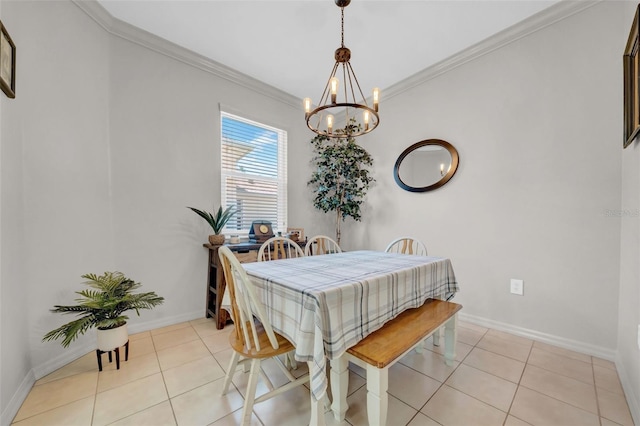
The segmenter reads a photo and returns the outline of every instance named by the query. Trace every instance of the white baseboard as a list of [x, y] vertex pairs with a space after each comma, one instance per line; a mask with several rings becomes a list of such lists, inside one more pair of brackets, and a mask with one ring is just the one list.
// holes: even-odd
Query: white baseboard
[[[48, 360], [32, 369], [34, 375], [37, 380], [43, 377], [86, 354], [96, 349], [96, 337], [95, 336], [82, 345], [65, 351], [58, 356]], [[176, 324], [204, 317], [203, 312], [199, 310], [187, 313], [145, 322], [128, 325], [128, 330], [130, 334], [134, 334]]]
[[597, 357], [611, 361], [615, 363], [617, 370], [634, 423], [640, 426], [640, 408], [638, 395], [635, 394], [633, 388], [629, 382], [627, 374], [623, 364], [617, 358], [617, 351], [609, 349], [547, 334], [532, 330], [526, 329], [508, 324], [471, 315], [465, 314], [461, 312], [458, 319], [484, 327], [506, 332], [556, 346]]
[[129, 334], [134, 334], [155, 329], [172, 325], [197, 319], [204, 318], [204, 312], [201, 310], [200, 310], [187, 313], [145, 322], [141, 323], [131, 324], [128, 325]]
[[26, 398], [36, 380], [32, 369], [26, 375], [17, 390], [0, 416], [0, 425], [5, 426], [5, 425], [9, 426]]
[[32, 368], [31, 372], [36, 380], [37, 380], [62, 367], [84, 355], [96, 349], [96, 339], [94, 335], [94, 338], [78, 346], [76, 346], [72, 349], [67, 349], [59, 355], [55, 357], [47, 359], [46, 361]]
[[[0, 416], [0, 426], [10, 425], [36, 380], [43, 377], [92, 351], [95, 351], [96, 345], [96, 337], [79, 346], [64, 351], [58, 356], [48, 360], [41, 364], [33, 367], [26, 375], [21, 384], [12, 397], [9, 403]], [[129, 326], [129, 332], [133, 334], [163, 327], [197, 319], [204, 318], [204, 313], [200, 310], [146, 322], [138, 323]]]
[[634, 393], [633, 388], [629, 382], [628, 378], [629, 376], [626, 371], [623, 364], [616, 359], [616, 366], [618, 373], [625, 395], [633, 420], [634, 424], [640, 425], [640, 408], [638, 396]]
[[570, 350], [615, 362], [617, 351], [607, 348], [556, 336], [528, 329], [497, 321], [471, 315], [460, 312], [459, 317], [461, 320], [481, 326], [497, 330], [506, 332]]

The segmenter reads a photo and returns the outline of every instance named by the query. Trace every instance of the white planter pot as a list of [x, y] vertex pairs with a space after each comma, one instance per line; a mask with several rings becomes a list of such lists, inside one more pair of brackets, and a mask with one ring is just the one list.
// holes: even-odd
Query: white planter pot
[[124, 345], [128, 340], [128, 332], [126, 323], [118, 328], [103, 330], [97, 329], [97, 349], [104, 352], [111, 351], [115, 349]]

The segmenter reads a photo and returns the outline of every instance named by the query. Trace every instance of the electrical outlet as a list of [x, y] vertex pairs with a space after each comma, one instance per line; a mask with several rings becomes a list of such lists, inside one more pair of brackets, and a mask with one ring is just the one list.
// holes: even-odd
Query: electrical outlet
[[521, 295], [522, 297], [524, 290], [524, 281], [519, 279], [511, 279], [511, 284], [510, 289], [512, 294]]

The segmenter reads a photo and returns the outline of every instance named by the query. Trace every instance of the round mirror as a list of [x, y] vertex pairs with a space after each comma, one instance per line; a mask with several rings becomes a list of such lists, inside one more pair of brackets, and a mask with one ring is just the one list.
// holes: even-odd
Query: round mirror
[[398, 158], [394, 167], [394, 178], [400, 187], [411, 192], [426, 192], [441, 187], [450, 180], [457, 170], [459, 159], [457, 150], [448, 142], [437, 139], [428, 139], [414, 144], [407, 148]]

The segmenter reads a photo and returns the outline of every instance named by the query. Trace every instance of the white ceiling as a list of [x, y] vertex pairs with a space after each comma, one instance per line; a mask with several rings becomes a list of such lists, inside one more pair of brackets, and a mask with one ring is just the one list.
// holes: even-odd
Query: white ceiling
[[[340, 9], [330, 0], [97, 0], [114, 17], [264, 82], [300, 98], [308, 96], [317, 101], [321, 94], [334, 62], [333, 53], [340, 45]], [[559, 0], [411, 0], [353, 0], [345, 10], [345, 45], [353, 51], [351, 63], [365, 95], [369, 95], [373, 87], [379, 87], [384, 97], [384, 89], [555, 4]]]

